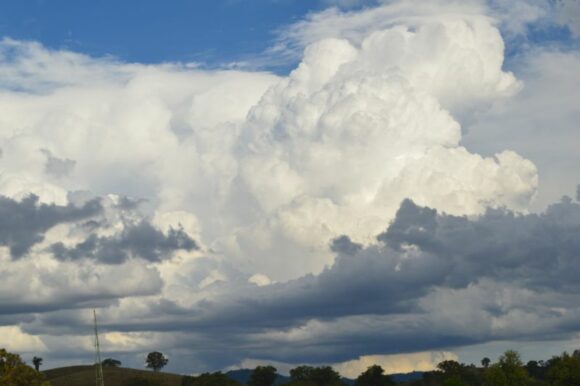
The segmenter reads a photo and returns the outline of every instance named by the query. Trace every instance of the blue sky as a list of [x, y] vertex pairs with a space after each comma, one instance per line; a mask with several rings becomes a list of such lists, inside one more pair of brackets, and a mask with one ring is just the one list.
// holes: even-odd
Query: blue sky
[[[65, 0], [24, 0], [0, 2], [0, 36], [21, 40], [38, 41], [48, 48], [70, 50], [98, 57], [111, 55], [123, 61], [143, 63], [180, 62], [195, 62], [208, 67], [217, 67], [240, 61], [248, 62], [271, 47], [278, 36], [280, 29], [300, 20], [310, 13], [319, 12], [330, 5], [352, 10], [377, 4], [374, 0], [348, 1], [241, 0], [194, 1], [174, 0], [168, 3], [160, 0], [94, 0], [69, 1]], [[506, 40], [506, 66], [511, 66], [510, 60], [522, 51], [522, 46], [543, 45], [571, 47], [578, 44], [578, 40], [573, 37], [568, 26], [560, 25], [549, 19], [539, 23], [528, 24], [524, 34]], [[291, 69], [295, 62], [270, 67], [267, 62], [264, 68], [283, 73]]]
[[296, 21], [309, 12], [320, 10], [324, 5], [317, 1], [265, 0], [244, 1], [240, 0], [197, 1], [181, 0], [166, 1], [156, 0], [82, 0], [78, 1], [58, 0], [51, 1], [35, 0], [5, 1], [0, 3], [0, 35], [22, 40], [38, 41], [50, 48], [78, 51], [94, 56], [112, 55], [128, 62], [153, 63], [177, 61], [184, 62], [201, 62], [212, 65], [234, 61], [265, 50], [272, 42], [279, 27]]

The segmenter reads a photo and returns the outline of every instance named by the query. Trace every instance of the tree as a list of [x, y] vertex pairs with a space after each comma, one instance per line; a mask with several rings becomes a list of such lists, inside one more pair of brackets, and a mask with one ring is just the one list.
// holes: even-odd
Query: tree
[[455, 375], [447, 379], [443, 382], [442, 386], [467, 386], [461, 379], [459, 376]]
[[355, 386], [389, 386], [396, 385], [389, 375], [384, 374], [384, 369], [378, 365], [374, 365], [367, 368], [367, 370], [360, 374], [357, 378], [355, 382]]
[[484, 368], [488, 368], [490, 364], [491, 360], [487, 357], [484, 357], [481, 361], [481, 363]]
[[525, 367], [529, 375], [534, 378], [539, 379], [543, 379], [544, 372], [543, 368], [539, 362], [534, 360], [529, 360]]
[[500, 364], [494, 364], [485, 372], [485, 377], [489, 386], [508, 386], [506, 376], [499, 365]]
[[292, 383], [309, 384], [316, 386], [332, 386], [341, 384], [339, 373], [329, 366], [314, 367], [308, 366], [300, 366], [289, 371]]
[[241, 386], [239, 383], [233, 380], [226, 375], [220, 372], [214, 373], [204, 373], [198, 376], [184, 376], [181, 382], [181, 386]]
[[332, 367], [328, 366], [322, 366], [320, 367], [315, 367], [312, 372], [311, 379], [315, 385], [320, 386], [328, 386], [341, 384], [340, 379], [340, 374], [333, 369]]
[[147, 355], [146, 360], [146, 367], [149, 368], [153, 369], [153, 371], [157, 372], [165, 366], [168, 362], [168, 360], [162, 353], [158, 352], [151, 352]]
[[107, 358], [102, 361], [102, 365], [106, 367], [120, 367], [122, 363], [121, 361], [111, 358]]
[[39, 371], [40, 366], [42, 365], [43, 359], [39, 357], [35, 356], [34, 356], [32, 361], [34, 365], [36, 371]]
[[299, 366], [295, 368], [290, 370], [290, 377], [292, 382], [307, 382], [310, 378], [311, 373], [313, 369], [311, 366]]
[[19, 386], [50, 386], [50, 383], [46, 382], [43, 374], [40, 373], [24, 363], [19, 355], [11, 353], [2, 348], [0, 351], [0, 385]]
[[499, 365], [505, 373], [509, 386], [524, 386], [528, 384], [529, 378], [528, 374], [524, 367], [518, 352], [513, 350], [507, 350], [499, 359]]
[[576, 385], [580, 384], [580, 357], [572, 355], [572, 356], [565, 352], [561, 356], [552, 358], [549, 362], [549, 367], [547, 373], [547, 377], [551, 385], [558, 386]]
[[277, 378], [277, 369], [272, 366], [257, 366], [252, 372], [249, 379], [248, 384], [250, 386], [272, 386]]
[[459, 376], [462, 371], [464, 366], [458, 362], [453, 360], [446, 360], [441, 362], [437, 365], [437, 369], [438, 369], [444, 373], [447, 377], [458, 376]]
[[513, 350], [508, 350], [499, 358], [498, 363], [491, 366], [486, 375], [488, 382], [491, 386], [524, 386], [528, 384], [530, 378], [520, 358], [519, 353]]

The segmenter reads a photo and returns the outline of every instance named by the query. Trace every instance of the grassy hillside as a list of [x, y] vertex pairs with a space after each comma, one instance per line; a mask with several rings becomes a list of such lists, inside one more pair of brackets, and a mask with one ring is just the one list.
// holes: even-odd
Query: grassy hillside
[[[181, 375], [165, 373], [156, 373], [149, 371], [126, 368], [103, 367], [105, 386], [123, 386], [123, 382], [129, 379], [137, 377], [156, 382], [156, 385], [163, 386], [181, 386]], [[95, 370], [94, 366], [71, 366], [43, 371], [52, 386], [95, 386]]]
[[[134, 378], [142, 378], [153, 382], [157, 386], [181, 386], [182, 375], [167, 373], [155, 373], [150, 371], [127, 368], [103, 367], [104, 374], [105, 386], [122, 386], [125, 381]], [[94, 366], [86, 365], [88, 366], [74, 366], [59, 368], [43, 371], [52, 386], [95, 386], [95, 370]], [[225, 374], [230, 378], [243, 384], [250, 378], [251, 370], [244, 369], [231, 371]], [[409, 374], [398, 374], [393, 376], [393, 379], [398, 382], [403, 382], [421, 378], [422, 373], [418, 372]], [[288, 377], [280, 375], [277, 380], [277, 384], [290, 381]], [[355, 381], [348, 379], [342, 379], [348, 385], [352, 385]]]

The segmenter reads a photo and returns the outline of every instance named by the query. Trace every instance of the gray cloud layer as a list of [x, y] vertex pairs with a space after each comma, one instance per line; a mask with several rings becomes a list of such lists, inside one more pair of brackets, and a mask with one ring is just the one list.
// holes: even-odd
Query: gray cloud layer
[[[219, 367], [247, 358], [269, 358], [283, 361], [334, 362], [362, 355], [435, 350], [496, 340], [564, 338], [580, 330], [580, 310], [576, 299], [579, 289], [577, 278], [580, 271], [580, 204], [564, 199], [541, 214], [519, 214], [506, 210], [489, 209], [485, 214], [472, 218], [450, 215], [404, 200], [389, 228], [378, 236], [375, 244], [364, 247], [343, 236], [333, 241], [331, 247], [336, 254], [335, 263], [318, 275], [308, 275], [295, 280], [258, 287], [241, 280], [218, 281], [203, 292], [202, 299], [190, 307], [167, 300], [147, 301], [146, 311], [126, 311], [121, 319], [114, 311], [104, 317], [103, 328], [115, 331], [156, 331], [163, 335], [168, 348], [175, 350], [198, 346], [199, 360], [206, 360]], [[43, 333], [62, 329], [61, 324], [52, 326], [53, 315], [47, 314], [28, 326], [30, 332]], [[211, 271], [216, 267], [212, 260], [199, 259], [197, 270]], [[228, 354], [220, 356], [216, 353], [226, 347]], [[167, 333], [176, 334], [180, 339], [169, 339]]]
[[191, 251], [199, 248], [196, 243], [183, 229], [170, 229], [166, 235], [146, 221], [141, 221], [140, 223], [126, 226], [121, 233], [111, 237], [102, 237], [92, 234], [85, 240], [68, 249], [63, 243], [59, 242], [51, 245], [51, 251], [58, 260], [76, 260], [82, 258], [90, 258], [106, 264], [119, 264], [131, 257], [139, 257], [152, 262], [158, 262], [170, 255], [174, 251], [180, 250]]
[[334, 265], [317, 276], [311, 275], [289, 282], [251, 289], [239, 297], [212, 305], [204, 304], [202, 308], [213, 325], [231, 320], [245, 320], [254, 325], [293, 324], [297, 321], [318, 318], [332, 318], [362, 314], [383, 315], [417, 310], [418, 301], [434, 288], [463, 289], [485, 280], [506, 283], [517, 283], [524, 288], [545, 291], [579, 292], [580, 288], [577, 279], [580, 269], [580, 205], [567, 201], [552, 205], [545, 213], [524, 215], [502, 210], [489, 209], [483, 216], [472, 219], [440, 213], [433, 209], [419, 206], [405, 199], [387, 230], [377, 237], [379, 243], [363, 248], [345, 236], [335, 239], [330, 248], [338, 254]]
[[25, 255], [33, 245], [42, 241], [45, 232], [58, 224], [77, 221], [90, 218], [102, 212], [102, 207], [98, 199], [92, 200], [79, 207], [70, 204], [65, 206], [53, 204], [39, 204], [37, 195], [31, 195], [19, 201], [0, 195], [0, 245], [9, 247], [11, 256], [16, 259]]
[[[573, 295], [580, 290], [577, 279], [580, 272], [580, 205], [565, 199], [547, 208], [546, 213], [523, 215], [504, 210], [488, 210], [484, 215], [472, 219], [440, 213], [405, 200], [387, 230], [378, 236], [378, 244], [363, 248], [343, 236], [333, 242], [332, 249], [338, 254], [334, 265], [317, 276], [310, 275], [297, 280], [258, 288], [251, 288], [212, 302], [199, 304], [190, 324], [195, 329], [238, 331], [246, 326], [247, 333], [260, 331], [266, 340], [252, 352], [239, 355], [273, 357], [282, 360], [336, 361], [357, 355], [432, 350], [499, 339], [539, 339], [572, 333], [580, 329], [580, 313]], [[285, 345], [287, 350], [277, 350], [278, 345]]]

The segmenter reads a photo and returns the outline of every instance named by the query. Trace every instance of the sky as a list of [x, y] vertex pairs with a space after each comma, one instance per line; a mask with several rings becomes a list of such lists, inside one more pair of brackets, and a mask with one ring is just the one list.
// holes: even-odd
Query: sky
[[33, 356], [43, 356], [45, 368], [93, 362], [93, 308], [98, 314], [102, 355], [120, 360], [128, 367], [142, 368], [147, 352], [160, 351], [170, 358], [166, 371], [187, 374], [273, 364], [283, 373], [299, 364], [330, 365], [352, 378], [376, 362], [390, 373], [431, 369], [444, 358], [478, 364], [485, 355], [495, 360], [505, 349], [519, 349], [524, 359], [542, 359], [580, 347], [580, 286], [580, 103], [580, 0], [357, 1], [345, 0], [173, 1], [38, 1], [0, 2], [0, 345], [30, 361]]

